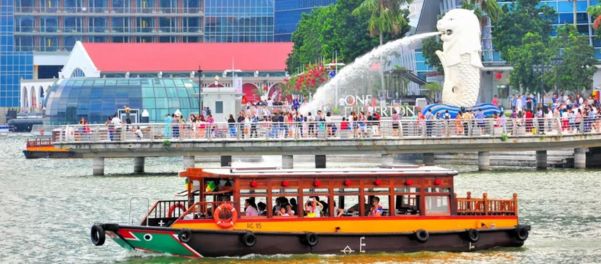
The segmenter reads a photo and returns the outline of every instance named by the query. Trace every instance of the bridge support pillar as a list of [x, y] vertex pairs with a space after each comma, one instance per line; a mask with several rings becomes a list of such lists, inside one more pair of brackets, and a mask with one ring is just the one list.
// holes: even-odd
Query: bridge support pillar
[[104, 157], [96, 157], [98, 158], [94, 158], [92, 163], [93, 171], [93, 175], [96, 176], [103, 176], [104, 174]]
[[326, 155], [315, 155], [315, 167], [318, 168], [326, 168]]
[[386, 166], [392, 166], [394, 162], [393, 155], [391, 154], [385, 153], [381, 155], [381, 165]]
[[232, 165], [232, 156], [228, 155], [224, 156], [221, 156], [220, 159], [220, 163], [221, 167], [231, 167]]
[[195, 165], [195, 156], [184, 156], [183, 159], [183, 166], [184, 170], [188, 169], [188, 168], [196, 166]]
[[586, 148], [576, 148], [574, 151], [574, 167], [578, 169], [585, 169], [586, 167]]
[[293, 169], [293, 155], [282, 155], [282, 169]]
[[547, 169], [547, 151], [545, 150], [537, 150], [536, 153], [536, 168], [539, 170], [543, 170]]
[[134, 160], [134, 173], [138, 173], [139, 174], [144, 173], [144, 169], [145, 159], [144, 157], [135, 157]]
[[432, 166], [436, 164], [435, 163], [434, 154], [432, 153], [423, 153], [423, 161], [424, 165], [428, 166]]
[[478, 152], [478, 167], [480, 171], [489, 171], [491, 170], [490, 163], [490, 152], [486, 151], [480, 151], [482, 152]]

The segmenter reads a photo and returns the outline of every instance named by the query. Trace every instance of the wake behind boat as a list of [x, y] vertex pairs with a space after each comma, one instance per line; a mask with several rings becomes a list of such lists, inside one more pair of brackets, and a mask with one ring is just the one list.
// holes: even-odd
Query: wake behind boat
[[91, 230], [91, 241], [98, 246], [103, 244], [107, 235], [125, 249], [156, 252], [189, 257], [241, 256], [251, 254], [354, 254], [384, 252], [444, 251], [470, 251], [501, 247], [520, 247], [528, 237], [530, 226], [520, 225], [518, 219], [518, 202], [516, 193], [511, 199], [489, 199], [486, 194], [479, 198], [472, 197], [458, 198], [454, 192], [453, 179], [457, 172], [436, 167], [406, 166], [391, 168], [357, 169], [268, 170], [214, 169], [190, 168], [179, 174], [187, 180], [187, 200], [156, 201], [139, 225], [95, 224]]

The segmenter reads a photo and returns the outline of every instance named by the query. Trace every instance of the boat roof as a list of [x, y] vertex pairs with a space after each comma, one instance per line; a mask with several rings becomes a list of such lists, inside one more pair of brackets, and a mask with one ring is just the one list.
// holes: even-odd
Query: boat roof
[[436, 166], [429, 166], [408, 165], [404, 166], [373, 167], [365, 168], [336, 168], [314, 169], [310, 168], [306, 169], [279, 169], [274, 167], [270, 168], [221, 168], [211, 169], [191, 168], [180, 174], [183, 177], [261, 177], [272, 176], [276, 177], [295, 176], [348, 176], [382, 175], [393, 176], [455, 176], [457, 171]]

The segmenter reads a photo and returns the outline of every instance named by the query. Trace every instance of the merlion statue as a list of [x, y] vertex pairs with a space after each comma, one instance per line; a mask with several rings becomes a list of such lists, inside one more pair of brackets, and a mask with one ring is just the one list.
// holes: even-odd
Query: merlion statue
[[471, 10], [461, 9], [453, 9], [446, 13], [437, 23], [437, 28], [441, 33], [441, 39], [443, 42], [443, 51], [436, 51], [444, 70], [445, 78], [442, 93], [442, 103], [453, 106], [462, 107], [471, 107], [475, 105], [477, 101], [480, 84], [480, 71], [483, 66], [481, 62], [481, 36], [480, 23], [476, 15]]

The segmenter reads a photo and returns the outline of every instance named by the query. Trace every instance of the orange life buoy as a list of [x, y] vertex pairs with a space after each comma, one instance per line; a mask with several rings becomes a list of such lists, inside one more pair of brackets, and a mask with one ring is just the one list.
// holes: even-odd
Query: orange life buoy
[[213, 217], [215, 222], [219, 227], [224, 228], [229, 228], [233, 226], [238, 216], [238, 214], [236, 210], [232, 204], [230, 203], [223, 203], [216, 208], [213, 213]]
[[167, 216], [168, 218], [172, 218], [173, 216], [173, 214], [177, 208], [185, 212], [186, 211], [186, 207], [181, 203], [177, 203], [170, 206], [168, 212]]

